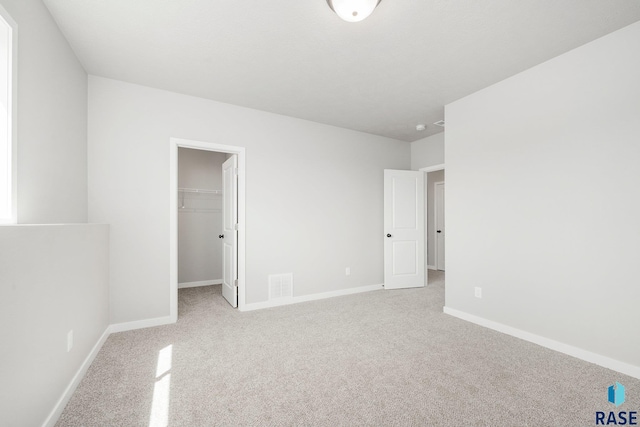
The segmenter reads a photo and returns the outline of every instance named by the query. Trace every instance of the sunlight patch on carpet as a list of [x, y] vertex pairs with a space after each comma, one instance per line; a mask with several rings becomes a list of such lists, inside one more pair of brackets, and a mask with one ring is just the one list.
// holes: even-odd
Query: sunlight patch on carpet
[[170, 345], [159, 351], [156, 373], [156, 381], [154, 386], [153, 401], [150, 416], [149, 427], [164, 427], [168, 426], [169, 414], [170, 392], [170, 373], [172, 362], [172, 353], [173, 347]]

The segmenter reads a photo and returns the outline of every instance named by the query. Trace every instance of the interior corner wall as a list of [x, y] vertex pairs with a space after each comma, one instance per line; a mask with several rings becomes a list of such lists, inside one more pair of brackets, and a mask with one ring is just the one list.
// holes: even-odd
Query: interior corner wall
[[41, 0], [0, 0], [1, 4], [18, 24], [18, 75], [17, 102], [18, 106], [17, 189], [18, 222], [34, 224], [57, 223], [81, 223], [87, 220], [87, 75], [45, 6]]
[[445, 140], [445, 132], [440, 132], [440, 133], [415, 141], [411, 143], [411, 170], [418, 170], [421, 168], [443, 164], [445, 163], [445, 148], [444, 144]]
[[[407, 169], [411, 166], [409, 143], [307, 121], [98, 77], [89, 76], [89, 220], [111, 224], [111, 324], [169, 316], [169, 213], [169, 175], [170, 137], [246, 147], [246, 303], [256, 303], [268, 300], [268, 274], [294, 273], [294, 297], [383, 283], [383, 169]], [[345, 267], [351, 267], [351, 276], [345, 276]]]
[[[569, 345], [634, 366], [640, 366], [640, 342], [638, 338], [640, 287], [637, 282], [640, 275], [640, 199], [637, 195], [640, 176], [640, 21], [446, 106], [447, 136], [446, 152], [447, 200], [447, 270], [446, 307]], [[474, 298], [475, 286], [482, 287], [482, 299]]]

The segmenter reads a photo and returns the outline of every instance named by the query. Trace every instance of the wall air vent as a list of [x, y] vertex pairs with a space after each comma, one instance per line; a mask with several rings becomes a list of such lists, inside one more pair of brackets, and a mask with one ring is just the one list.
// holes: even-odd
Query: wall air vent
[[269, 291], [269, 300], [275, 299], [290, 298], [293, 296], [293, 273], [286, 273], [284, 274], [277, 274], [268, 276]]
[[441, 120], [436, 122], [435, 121], [434, 125], [442, 127], [445, 127], [445, 121], [443, 120]]

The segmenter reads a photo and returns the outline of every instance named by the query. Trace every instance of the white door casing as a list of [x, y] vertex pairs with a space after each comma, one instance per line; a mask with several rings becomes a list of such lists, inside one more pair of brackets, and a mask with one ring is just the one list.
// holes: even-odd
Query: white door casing
[[223, 296], [233, 307], [237, 307], [237, 259], [238, 235], [237, 227], [238, 221], [238, 205], [237, 201], [238, 185], [238, 162], [237, 155], [233, 155], [223, 163], [222, 169], [223, 183], [223, 267], [222, 292]]
[[435, 228], [436, 232], [435, 234], [436, 238], [435, 247], [436, 248], [435, 255], [436, 266], [437, 270], [445, 271], [445, 216], [444, 212], [445, 200], [445, 182], [437, 182], [435, 185]]
[[424, 200], [424, 172], [416, 171], [384, 170], [384, 283], [385, 289], [393, 289], [417, 287], [425, 286], [425, 265]]
[[246, 181], [245, 177], [246, 169], [246, 151], [244, 147], [222, 144], [215, 142], [190, 140], [172, 137], [169, 141], [169, 156], [170, 160], [169, 171], [169, 201], [170, 211], [169, 256], [170, 260], [169, 271], [169, 315], [166, 319], [167, 323], [175, 323], [178, 319], [178, 279], [177, 275], [178, 259], [177, 247], [178, 199], [178, 151], [179, 147], [189, 148], [199, 150], [214, 151], [237, 156], [238, 169], [237, 184], [237, 214], [238, 218], [237, 245], [237, 305], [240, 310], [244, 310], [246, 306], [246, 290], [245, 286], [246, 270], [246, 234], [243, 226], [246, 216]]

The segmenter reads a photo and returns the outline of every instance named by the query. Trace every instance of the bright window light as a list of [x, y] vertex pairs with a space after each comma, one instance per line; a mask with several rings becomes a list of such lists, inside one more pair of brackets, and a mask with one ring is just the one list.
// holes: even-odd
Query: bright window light
[[156, 373], [156, 381], [154, 387], [153, 399], [149, 423], [149, 427], [167, 427], [169, 420], [170, 389], [171, 379], [170, 371], [172, 366], [172, 355], [173, 349], [171, 344], [159, 351]]
[[2, 17], [7, 15], [4, 10], [0, 10], [0, 223], [12, 223], [16, 222], [14, 151], [12, 133], [12, 92], [13, 84], [12, 80], [13, 38], [13, 27]]

